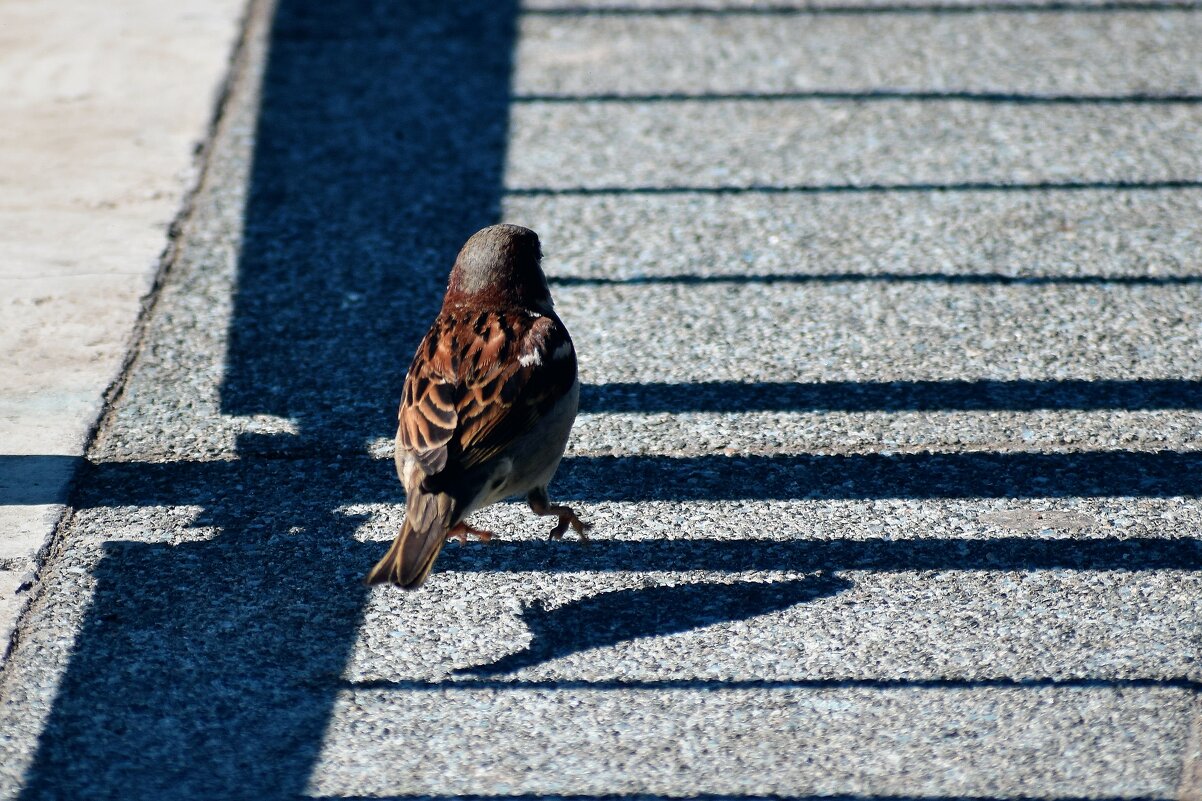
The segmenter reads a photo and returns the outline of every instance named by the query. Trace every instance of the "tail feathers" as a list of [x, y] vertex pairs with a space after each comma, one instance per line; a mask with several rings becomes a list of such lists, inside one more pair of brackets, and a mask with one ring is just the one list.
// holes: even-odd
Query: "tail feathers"
[[455, 511], [452, 497], [442, 493], [426, 493], [419, 490], [411, 495], [407, 505], [405, 521], [399, 534], [384, 557], [376, 564], [364, 581], [369, 585], [390, 582], [406, 589], [418, 589], [426, 579], [445, 542]]

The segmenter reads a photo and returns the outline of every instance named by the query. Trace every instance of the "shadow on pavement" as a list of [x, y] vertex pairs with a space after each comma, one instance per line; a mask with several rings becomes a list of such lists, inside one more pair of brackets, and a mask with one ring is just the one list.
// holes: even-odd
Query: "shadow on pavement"
[[[1090, 451], [1061, 453], [993, 452], [875, 453], [840, 455], [573, 456], [564, 460], [555, 479], [556, 496], [565, 500], [597, 502], [764, 500], [864, 500], [887, 499], [1111, 497], [1202, 497], [1202, 451]], [[207, 506], [212, 525], [259, 526], [264, 520], [239, 519], [238, 524], [211, 512], [215, 505], [232, 500], [250, 507], [265, 500], [285, 506], [267, 514], [287, 514], [291, 505], [303, 506], [307, 496], [330, 498], [333, 491], [338, 504], [399, 503], [402, 497], [389, 461], [335, 452], [286, 458], [268, 456], [254, 460], [164, 463], [114, 462], [87, 465], [79, 482], [88, 485], [71, 500], [76, 509], [124, 506]], [[310, 476], [311, 465], [326, 472]], [[313, 519], [299, 519], [298, 525], [312, 525]]]
[[595, 501], [686, 501], [828, 499], [1040, 498], [1059, 497], [1202, 497], [1202, 451], [1094, 451], [1061, 453], [979, 452], [826, 455], [720, 456], [675, 457], [654, 455], [576, 457], [564, 461], [555, 480], [559, 498]]
[[671, 635], [718, 623], [743, 620], [786, 609], [796, 604], [835, 594], [851, 587], [851, 582], [837, 577], [820, 575], [780, 582], [691, 583], [672, 586], [656, 586], [600, 593], [550, 610], [538, 602], [522, 611], [522, 618], [533, 638], [526, 649], [511, 654], [493, 663], [455, 671], [480, 676], [503, 674], [593, 648], [604, 647], [631, 640]]
[[33, 505], [65, 503], [69, 481], [84, 460], [79, 456], [59, 455], [38, 455], [0, 454], [0, 506], [13, 505]]
[[811, 540], [706, 540], [702, 539], [595, 541], [588, 547], [565, 547], [565, 543], [535, 542], [492, 542], [485, 547], [451, 551], [439, 561], [439, 572], [598, 572], [624, 570], [643, 571], [727, 571], [732, 572], [778, 570], [805, 571], [949, 571], [970, 570], [1017, 571], [1048, 570], [1135, 571], [1146, 570], [1202, 570], [1202, 540], [1190, 538], [1048, 537], [1026, 536], [974, 540], [939, 538], [906, 539], [890, 538]]
[[[110, 541], [91, 577], [92, 595], [21, 798], [171, 798], [296, 799], [304, 796], [367, 598], [360, 578], [385, 546], [354, 539], [361, 520], [339, 510], [347, 504], [401, 501], [389, 464], [359, 456], [346, 446], [391, 433], [404, 367], [436, 308], [455, 249], [476, 229], [497, 219], [501, 193], [517, 3], [508, 1], [279, 0], [264, 85], [221, 403], [225, 415], [275, 415], [296, 421], [297, 435], [243, 437], [238, 462], [104, 463], [84, 469], [73, 505], [82, 511], [127, 506], [152, 537], [158, 506], [199, 506], [196, 537], [176, 544]], [[1202, 454], [1089, 453], [669, 459], [654, 457], [572, 459], [565, 463], [560, 496], [598, 500], [770, 498], [993, 497], [1202, 494]], [[792, 544], [780, 551], [776, 545], [628, 543], [593, 549], [512, 544], [444, 558], [440, 570], [513, 569], [522, 550], [553, 570], [605, 561], [629, 570], [805, 565], [866, 566], [997, 564], [1008, 569], [1079, 562], [1087, 568], [1138, 569], [1198, 564], [1197, 546], [1151, 541], [992, 542], [988, 544]], [[691, 609], [679, 587], [608, 594], [526, 618], [537, 636], [531, 651], [485, 668], [497, 672], [584, 648], [747, 617], [840, 591], [843, 579], [812, 579], [775, 585], [732, 585]], [[634, 389], [662, 409], [688, 405], [677, 389]], [[955, 402], [946, 390], [914, 389], [920, 402]], [[754, 389], [727, 389], [717, 405], [753, 400]], [[620, 408], [626, 395], [600, 390], [592, 402]], [[579, 635], [582, 626], [607, 615], [611, 624]], [[803, 406], [814, 400], [803, 388], [787, 402]], [[894, 389], [867, 389], [886, 405]], [[1135, 390], [1107, 388], [1120, 402]], [[1031, 389], [1013, 391], [1018, 399], [1040, 396]]]
[[[404, 367], [440, 301], [448, 266], [467, 235], [497, 219], [506, 141], [516, 1], [278, 0], [265, 75], [221, 400], [224, 414], [271, 414], [296, 420], [299, 433], [282, 450], [310, 450], [309, 459], [253, 459], [233, 462], [146, 466], [111, 498], [103, 466], [86, 472], [83, 496], [103, 505], [153, 505], [156, 487], [193, 498], [204, 510], [194, 525], [218, 527], [215, 538], [172, 545], [109, 541], [94, 574], [94, 595], [46, 724], [21, 798], [157, 798], [288, 799], [303, 798], [337, 692], [327, 680], [340, 674], [352, 647], [367, 593], [360, 578], [382, 546], [354, 541], [358, 520], [336, 511], [342, 499], [364, 493], [398, 502], [402, 497], [385, 462], [343, 462], [325, 446], [391, 433]], [[260, 437], [245, 440], [250, 454], [264, 450]]]
[[1168, 379], [1162, 380], [977, 380], [801, 383], [795, 382], [754, 382], [640, 383], [587, 385], [582, 388], [581, 409], [587, 412], [673, 412], [828, 411], [854, 412], [939, 411], [1132, 410], [1202, 410], [1202, 380]]

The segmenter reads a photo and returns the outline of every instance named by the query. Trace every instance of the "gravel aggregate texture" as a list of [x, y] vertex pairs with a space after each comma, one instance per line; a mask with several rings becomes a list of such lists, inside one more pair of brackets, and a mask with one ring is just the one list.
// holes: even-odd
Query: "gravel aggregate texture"
[[979, 95], [981, 100], [1062, 98], [1065, 106], [1093, 97], [1116, 100], [1198, 94], [1202, 89], [1202, 56], [1188, 52], [1202, 34], [1202, 21], [1193, 12], [1167, 11], [1159, 13], [968, 15], [939, 14], [794, 16], [734, 15], [640, 17], [627, 15], [565, 17], [529, 16], [523, 20], [515, 81], [518, 97], [592, 97], [613, 102], [643, 98], [669, 100], [678, 96], [825, 92], [879, 95], [914, 93]]
[[[960, 99], [530, 100], [537, 93], [776, 91], [797, 75], [793, 37], [812, 36], [851, 54], [822, 79], [836, 91], [882, 90], [865, 43], [894, 22], [876, 57], [905, 60], [912, 33], [935, 65], [910, 83], [943, 92], [967, 41], [984, 44], [999, 92], [1187, 92], [1197, 78], [1185, 44], [1198, 12], [1160, 7], [1017, 13], [1010, 9], [878, 14], [639, 12], [640, 3], [590, 15], [585, 6], [283, 1], [253, 14], [247, 52], [183, 240], [120, 395], [104, 419], [0, 687], [0, 795], [13, 798], [806, 799], [1169, 799], [1196, 793], [1202, 558], [1202, 249], [1196, 103], [999, 103]], [[454, 251], [473, 230], [500, 217], [540, 231], [555, 299], [580, 353], [583, 410], [551, 493], [594, 525], [591, 545], [547, 541], [549, 526], [512, 501], [472, 516], [496, 540], [447, 546], [421, 592], [365, 588], [360, 581], [404, 519], [388, 441], [405, 367], [436, 308]], [[795, 191], [854, 182], [920, 184], [903, 190]], [[676, 70], [657, 65], [676, 36], [692, 37]], [[1033, 51], [1060, 67], [1018, 66]]]
[[905, 101], [773, 100], [681, 101], [669, 104], [615, 104], [531, 102], [514, 106], [512, 139], [506, 173], [507, 187], [523, 192], [670, 192], [685, 189], [775, 191], [903, 185], [920, 190], [943, 188], [1090, 186], [1134, 183], [1134, 188], [1184, 182], [1195, 189], [1202, 176], [1196, 133], [1202, 122], [1202, 104], [1166, 103], [1143, 107], [1138, 114], [1111, 106], [1076, 105], [1061, 107], [1016, 103], [983, 104], [960, 100]]

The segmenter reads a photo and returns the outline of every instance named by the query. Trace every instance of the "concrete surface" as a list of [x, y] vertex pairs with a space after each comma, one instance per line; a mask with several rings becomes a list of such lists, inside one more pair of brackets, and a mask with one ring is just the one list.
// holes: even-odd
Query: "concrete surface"
[[1033, 14], [949, 14], [805, 15], [738, 14], [645, 16], [634, 14], [551, 16], [529, 14], [522, 18], [516, 93], [519, 97], [628, 96], [812, 93], [860, 93], [885, 96], [894, 93], [990, 94], [1035, 99], [1062, 96], [1088, 98], [1198, 96], [1202, 89], [1196, 63], [1178, 56], [1202, 35], [1202, 20], [1193, 12], [1086, 14], [1064, 11]]
[[[1198, 798], [1198, 622], [1202, 611], [1202, 217], [1195, 135], [1202, 56], [1188, 47], [1201, 9], [1158, 5], [1015, 11], [1004, 4], [934, 13], [876, 9], [857, 14], [608, 10], [522, 11], [506, 3], [258, 3], [248, 46], [170, 272], [123, 386], [94, 439], [61, 545], [48, 560], [0, 687], [0, 796], [26, 798], [857, 798]], [[490, 546], [448, 547], [423, 591], [367, 590], [359, 581], [399, 526], [404, 508], [387, 449], [405, 366], [437, 305], [454, 252], [471, 231], [500, 217], [540, 231], [557, 304], [581, 352], [584, 407], [553, 493], [596, 525], [592, 546], [553, 542], [522, 506], [502, 503], [472, 521], [500, 534]], [[790, 35], [849, 51], [810, 81]], [[905, 80], [884, 86], [862, 50], [872, 43]], [[673, 72], [660, 52], [676, 43], [689, 69]], [[921, 32], [923, 64], [901, 51]], [[966, 41], [987, 53], [964, 72]]]
[[106, 3], [6, 1], [0, 5], [0, 119], [0, 296], [0, 348], [7, 356], [0, 364], [0, 651], [7, 652], [15, 621], [28, 599], [38, 558], [61, 516], [69, 487], [109, 389], [123, 366], [143, 300], [152, 287], [169, 239], [169, 230], [197, 176], [197, 150], [205, 139], [228, 66], [244, 5], [241, 0]]

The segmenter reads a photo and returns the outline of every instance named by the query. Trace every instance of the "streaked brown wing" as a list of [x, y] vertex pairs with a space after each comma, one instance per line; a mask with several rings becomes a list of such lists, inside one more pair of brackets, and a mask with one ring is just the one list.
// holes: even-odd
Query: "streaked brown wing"
[[508, 325], [514, 332], [515, 353], [500, 356], [496, 371], [489, 372], [487, 380], [465, 384], [464, 396], [458, 405], [459, 425], [454, 437], [460, 448], [459, 464], [464, 470], [494, 457], [515, 439], [525, 433], [569, 391], [576, 379], [576, 356], [565, 327], [553, 316], [530, 317], [524, 314], [496, 316], [492, 324], [502, 328]]
[[428, 474], [466, 470], [493, 458], [517, 437], [529, 430], [571, 387], [576, 377], [576, 356], [565, 327], [555, 316], [536, 316], [521, 312], [488, 312], [473, 315], [441, 315], [420, 347], [408, 376], [400, 412], [399, 444], [413, 454]]
[[453, 436], [458, 418], [455, 407], [457, 379], [453, 357], [453, 320], [440, 316], [434, 323], [419, 347], [409, 369], [405, 382], [402, 401], [398, 414], [398, 446], [412, 454], [427, 473], [436, 473], [444, 469], [447, 459], [447, 446]]

